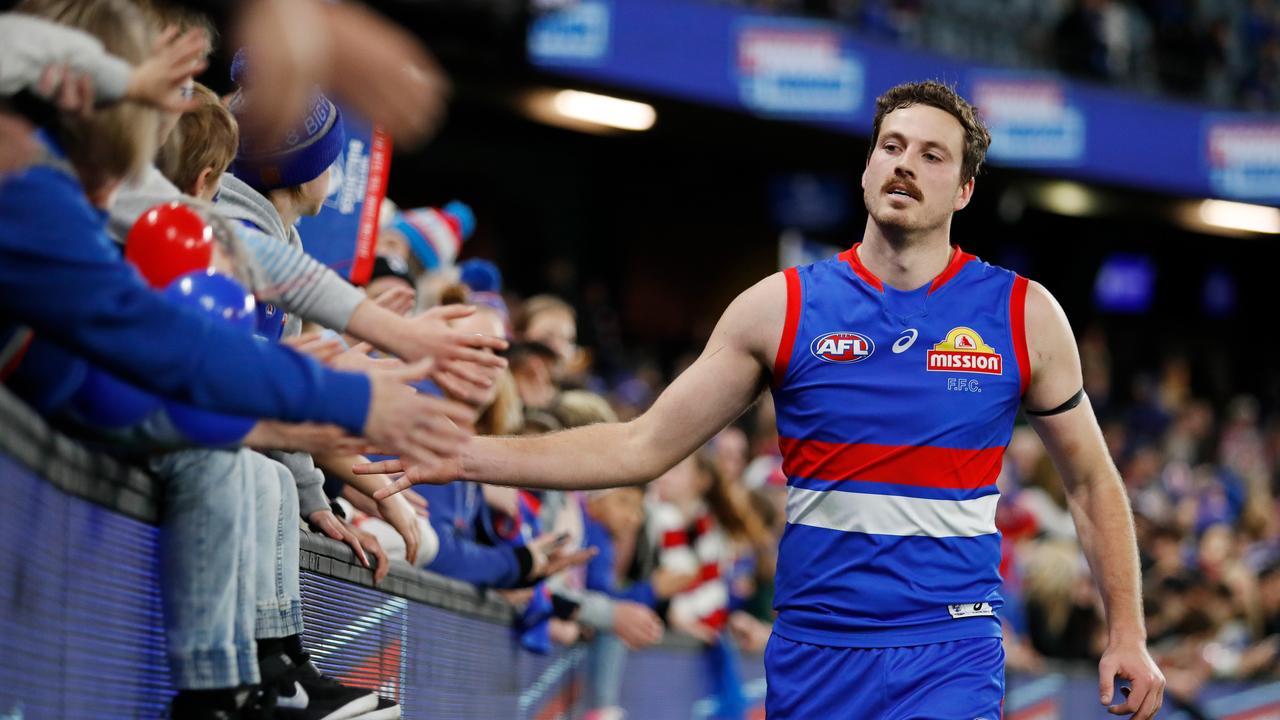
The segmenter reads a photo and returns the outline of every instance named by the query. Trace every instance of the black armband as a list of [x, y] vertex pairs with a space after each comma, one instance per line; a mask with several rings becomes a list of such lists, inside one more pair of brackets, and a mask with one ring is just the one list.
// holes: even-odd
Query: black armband
[[1070, 398], [1058, 406], [1052, 409], [1044, 411], [1034, 411], [1025, 408], [1026, 415], [1038, 417], [1044, 417], [1056, 415], [1066, 412], [1076, 407], [1082, 402], [1086, 395], [1083, 387]]

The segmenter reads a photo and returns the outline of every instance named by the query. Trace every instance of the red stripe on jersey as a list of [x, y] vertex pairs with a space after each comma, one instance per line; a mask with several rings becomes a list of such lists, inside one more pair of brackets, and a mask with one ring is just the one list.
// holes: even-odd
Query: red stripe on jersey
[[793, 349], [802, 307], [801, 287], [797, 268], [793, 267], [784, 271], [787, 291], [785, 322], [774, 364], [773, 382], [776, 387], [781, 384], [785, 376]]
[[849, 444], [779, 438], [784, 457], [783, 468], [788, 476], [835, 481], [852, 480], [952, 489], [974, 489], [994, 484], [1000, 471], [1004, 447], [973, 450], [942, 448], [923, 446], [898, 446], [867, 444]]
[[1010, 297], [1010, 326], [1020, 377], [1020, 396], [1025, 394], [1029, 384], [1030, 374], [1030, 365], [1028, 348], [1026, 338], [1025, 313], [1026, 299], [1028, 288], [1028, 280], [1021, 276], [1015, 276]]
[[956, 275], [963, 267], [968, 262], [975, 257], [965, 252], [960, 247], [955, 246], [951, 259], [944, 271], [935, 278], [929, 288], [928, 294], [931, 294], [942, 286]]
[[720, 577], [720, 569], [718, 563], [709, 563], [701, 566], [698, 580], [696, 584], [719, 579]]
[[685, 546], [689, 544], [688, 536], [686, 531], [682, 529], [680, 530], [669, 530], [663, 533], [662, 544], [662, 548], [671, 548]]
[[884, 287], [882, 281], [863, 265], [858, 255], [857, 249], [862, 242], [858, 242], [850, 249], [840, 253], [838, 257], [848, 263], [855, 274], [861, 278], [874, 288], [882, 293], [884, 292]]

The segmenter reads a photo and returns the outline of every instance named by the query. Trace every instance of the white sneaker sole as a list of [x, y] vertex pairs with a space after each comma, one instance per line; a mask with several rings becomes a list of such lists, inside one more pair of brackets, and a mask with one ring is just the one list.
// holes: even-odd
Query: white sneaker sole
[[377, 709], [377, 695], [371, 693], [355, 699], [346, 705], [337, 709], [319, 720], [353, 720], [366, 717], [367, 713]]
[[399, 704], [379, 710], [375, 709], [374, 711], [360, 715], [352, 720], [398, 720], [402, 717], [401, 708]]

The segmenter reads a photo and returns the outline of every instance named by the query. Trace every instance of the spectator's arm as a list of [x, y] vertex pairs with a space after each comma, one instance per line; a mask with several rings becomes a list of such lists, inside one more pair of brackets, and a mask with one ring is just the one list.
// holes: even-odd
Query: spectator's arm
[[267, 455], [286, 467], [293, 476], [297, 489], [300, 516], [308, 519], [313, 513], [330, 509], [329, 500], [324, 491], [324, 475], [316, 466], [310, 454], [296, 452], [269, 451]]
[[118, 100], [124, 97], [133, 68], [129, 63], [106, 52], [97, 39], [81, 31], [43, 19], [17, 13], [0, 13], [0, 96], [11, 96], [23, 90], [35, 91], [46, 69], [55, 65], [63, 65], [92, 79], [96, 98], [102, 101]]
[[363, 293], [339, 276], [334, 271], [305, 252], [302, 248], [287, 244], [246, 226], [240, 233], [246, 249], [261, 271], [261, 277], [254, 291], [264, 301], [276, 303], [286, 311], [323, 326], [344, 333], [353, 314], [366, 299]]
[[120, 259], [73, 179], [51, 168], [34, 168], [7, 181], [0, 192], [0, 252], [0, 316], [21, 324], [146, 390], [215, 411], [257, 417], [335, 423], [356, 434], [363, 434], [371, 393], [368, 377], [330, 371], [287, 348], [260, 342], [197, 312], [171, 305], [143, 284], [137, 273]]
[[499, 546], [482, 546], [460, 534], [451, 524], [438, 520], [433, 516], [429, 522], [439, 538], [439, 550], [435, 558], [425, 569], [483, 587], [510, 588], [518, 586], [529, 568], [522, 566], [514, 548]]

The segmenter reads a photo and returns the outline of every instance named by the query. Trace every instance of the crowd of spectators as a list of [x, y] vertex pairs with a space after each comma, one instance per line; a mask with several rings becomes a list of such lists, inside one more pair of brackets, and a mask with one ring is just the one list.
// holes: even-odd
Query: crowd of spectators
[[872, 37], [1004, 67], [1056, 69], [1076, 77], [1218, 106], [1270, 111], [1280, 109], [1280, 6], [1267, 0], [958, 0], [719, 0], [776, 11], [837, 19]]
[[[426, 464], [455, 453], [466, 435], [538, 433], [636, 417], [662, 391], [664, 378], [651, 367], [604, 375], [579, 339], [574, 305], [552, 295], [520, 296], [503, 286], [501, 268], [462, 245], [477, 220], [464, 205], [385, 211], [372, 280], [358, 289], [304, 255], [295, 220], [320, 211], [341, 128], [338, 109], [309, 85], [285, 93], [267, 52], [237, 56], [234, 95], [222, 99], [192, 81], [215, 34], [199, 17], [121, 0], [29, 0], [0, 21], [24, 62], [0, 65], [0, 88], [19, 101], [0, 109], [8, 133], [30, 134], [34, 152], [9, 157], [0, 177], [0, 379], [57, 425], [145, 464], [171, 488], [162, 542], [165, 612], [178, 697], [174, 717], [247, 718], [304, 694], [294, 717], [334, 717], [335, 708], [364, 708], [342, 717], [398, 718], [396, 703], [323, 677], [304, 651], [296, 559], [298, 521], [343, 542], [381, 578], [394, 559], [499, 592], [516, 608], [519, 644], [532, 653], [582, 643], [590, 646], [588, 699], [594, 720], [623, 718], [617, 698], [628, 652], [656, 644], [670, 630], [699, 643], [722, 718], [739, 717], [746, 707], [737, 666], [740, 651], [760, 653], [769, 636], [776, 547], [785, 525], [786, 487], [769, 395], [705, 446], [645, 486], [578, 492], [529, 491], [457, 481], [375, 500], [392, 478], [358, 470], [380, 451]], [[1087, 387], [1133, 502], [1141, 546], [1150, 638], [1176, 695], [1191, 698], [1208, 679], [1274, 676], [1280, 643], [1280, 532], [1274, 490], [1280, 435], [1247, 395], [1220, 409], [1192, 396], [1188, 364], [1175, 357], [1122, 393], [1114, 389], [1105, 336], [1091, 331], [1080, 341]], [[1005, 456], [998, 523], [1004, 535], [1005, 627], [1010, 669], [1036, 671], [1053, 661], [1096, 660], [1105, 642], [1102, 616], [1060, 481], [1033, 431], [1019, 427]], [[154, 204], [176, 201], [193, 213], [215, 245], [195, 274], [246, 283], [237, 303], [261, 303], [256, 339], [225, 327], [238, 306], [219, 306], [219, 318], [171, 303], [144, 283], [159, 260], [134, 248], [130, 226], [155, 221]], [[1125, 12], [1152, 28], [1157, 56], [1165, 30], [1198, 17], [1176, 2], [1134, 4], [1097, 0], [1073, 9], [1022, 3], [1059, 40], [1098, 23], [1079, 14]], [[923, 42], [946, 4], [867, 2], [791, 8], [829, 11], [897, 39]], [[1276, 47], [1275, 9], [1255, 2], [1240, 21], [1249, 44]], [[306, 110], [308, 122], [278, 115], [279, 104], [256, 100], [264, 88]], [[122, 401], [142, 393], [166, 399], [123, 421]], [[1127, 61], [1080, 71], [1137, 72]], [[969, 3], [1011, 13], [1016, 3]], [[218, 595], [220, 611], [196, 599]]]

